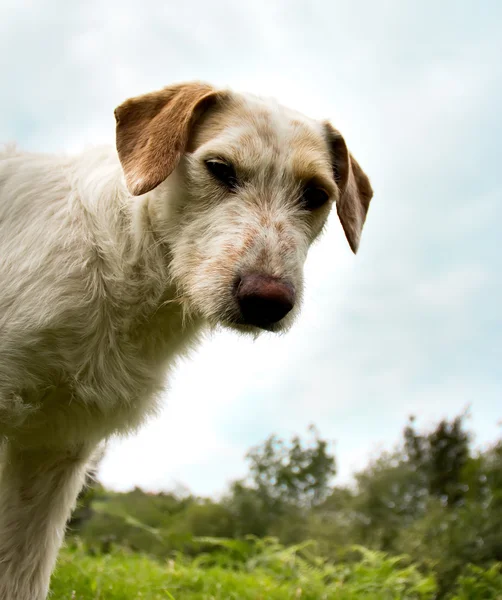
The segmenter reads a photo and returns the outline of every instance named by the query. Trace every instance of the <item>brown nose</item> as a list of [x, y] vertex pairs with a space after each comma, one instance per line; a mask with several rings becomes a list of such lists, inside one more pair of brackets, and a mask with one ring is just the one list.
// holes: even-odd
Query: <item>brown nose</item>
[[248, 324], [260, 327], [266, 327], [279, 321], [287, 315], [294, 306], [295, 298], [295, 291], [293, 286], [286, 281], [266, 275], [254, 274], [248, 274], [239, 279], [236, 289], [236, 298], [238, 302], [243, 320]]

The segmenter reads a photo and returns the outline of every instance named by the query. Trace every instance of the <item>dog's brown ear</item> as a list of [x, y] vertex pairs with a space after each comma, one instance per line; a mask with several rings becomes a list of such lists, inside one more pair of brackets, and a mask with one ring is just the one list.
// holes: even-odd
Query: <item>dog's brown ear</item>
[[208, 85], [200, 82], [194, 82], [170, 86], [156, 92], [129, 99], [115, 109], [116, 127], [116, 145], [128, 189], [135, 196], [143, 194], [155, 188], [169, 176], [176, 167], [186, 149], [192, 128], [196, 120], [209, 105], [217, 99], [218, 92]]
[[324, 123], [330, 147], [334, 176], [340, 191], [340, 196], [337, 203], [337, 211], [348, 242], [353, 252], [357, 252], [363, 227], [373, 192], [369, 179], [353, 156], [349, 153], [344, 139], [341, 134], [328, 123]]

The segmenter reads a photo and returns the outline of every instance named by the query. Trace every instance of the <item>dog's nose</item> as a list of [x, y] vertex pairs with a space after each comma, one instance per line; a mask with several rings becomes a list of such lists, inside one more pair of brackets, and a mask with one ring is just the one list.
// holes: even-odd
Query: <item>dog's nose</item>
[[266, 327], [279, 321], [287, 315], [294, 306], [295, 298], [295, 289], [289, 282], [271, 276], [256, 274], [249, 274], [241, 277], [236, 287], [236, 296], [243, 319], [248, 324], [260, 327]]

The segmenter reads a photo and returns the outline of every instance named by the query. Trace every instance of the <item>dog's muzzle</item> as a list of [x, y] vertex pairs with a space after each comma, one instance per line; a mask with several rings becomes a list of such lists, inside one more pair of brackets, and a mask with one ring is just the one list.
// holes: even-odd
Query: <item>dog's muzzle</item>
[[295, 299], [295, 290], [292, 284], [287, 281], [271, 276], [253, 273], [239, 277], [235, 287], [235, 297], [244, 323], [265, 329], [283, 319], [294, 307]]

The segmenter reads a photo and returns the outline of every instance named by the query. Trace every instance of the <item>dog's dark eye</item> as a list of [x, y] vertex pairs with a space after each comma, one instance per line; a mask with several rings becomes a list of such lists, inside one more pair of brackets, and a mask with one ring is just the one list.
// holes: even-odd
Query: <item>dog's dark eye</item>
[[305, 187], [302, 196], [302, 203], [307, 210], [314, 210], [319, 208], [327, 202], [329, 198], [328, 192], [322, 188], [311, 184]]
[[234, 167], [230, 164], [218, 159], [210, 159], [205, 162], [207, 168], [213, 176], [228, 187], [228, 188], [233, 189], [237, 186], [237, 178]]

